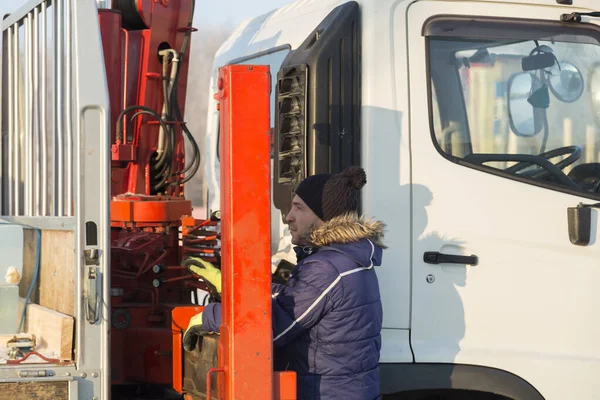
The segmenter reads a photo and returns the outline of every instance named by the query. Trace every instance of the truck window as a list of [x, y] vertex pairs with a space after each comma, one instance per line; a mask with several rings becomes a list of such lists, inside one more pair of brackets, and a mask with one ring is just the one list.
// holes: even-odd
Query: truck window
[[430, 90], [431, 115], [431, 127], [435, 144], [440, 152], [452, 161], [484, 171], [562, 191], [582, 193], [589, 197], [600, 197], [600, 135], [598, 131], [598, 116], [600, 100], [600, 47], [594, 30], [588, 35], [567, 35], [541, 31], [526, 38], [506, 38], [490, 39], [488, 34], [477, 37], [430, 37], [428, 41], [429, 50]]

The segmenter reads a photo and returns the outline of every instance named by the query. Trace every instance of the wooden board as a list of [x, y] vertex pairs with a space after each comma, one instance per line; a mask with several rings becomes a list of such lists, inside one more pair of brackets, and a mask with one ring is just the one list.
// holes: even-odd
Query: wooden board
[[76, 277], [74, 243], [74, 231], [54, 231], [44, 230], [42, 233], [42, 246], [40, 280], [40, 305], [74, 317], [75, 313], [74, 301], [75, 297], [75, 281]]
[[15, 337], [15, 336], [20, 339], [21, 338], [30, 338], [30, 335], [26, 333], [19, 333], [17, 334], [6, 334], [0, 335], [0, 347], [6, 347], [7, 342]]
[[[32, 294], [31, 301], [46, 307], [71, 316], [75, 315], [74, 307], [76, 270], [75, 271], [74, 231], [42, 230], [41, 235], [42, 240], [40, 264], [37, 286]], [[24, 237], [23, 274], [19, 288], [19, 296], [25, 298], [29, 289], [34, 274], [36, 257], [37, 235], [34, 230], [24, 229]]]
[[0, 399], [25, 400], [65, 400], [69, 399], [69, 383], [65, 381], [51, 382], [41, 382], [14, 382], [0, 383]]
[[[70, 316], [36, 304], [29, 304], [25, 324], [23, 331], [36, 336], [37, 345], [53, 351], [58, 354], [61, 360], [72, 360], [73, 343], [74, 333], [74, 318]], [[20, 298], [19, 315], [24, 304], [24, 299]]]

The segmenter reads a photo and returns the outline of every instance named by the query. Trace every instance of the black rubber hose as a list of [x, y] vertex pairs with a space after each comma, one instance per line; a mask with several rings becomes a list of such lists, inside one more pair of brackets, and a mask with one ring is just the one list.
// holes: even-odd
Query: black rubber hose
[[175, 118], [177, 122], [181, 125], [183, 131], [190, 142], [192, 146], [193, 152], [193, 156], [191, 162], [181, 171], [177, 173], [179, 175], [184, 174], [191, 169], [194, 168], [193, 176], [199, 167], [200, 161], [200, 152], [199, 147], [192, 134], [187, 127], [187, 125], [182, 119], [181, 111], [177, 103], [176, 105], [175, 112]]
[[183, 174], [191, 169], [195, 164], [199, 164], [200, 160], [200, 152], [199, 147], [192, 134], [187, 127], [186, 123], [184, 122], [181, 114], [181, 110], [178, 103], [177, 91], [177, 87], [175, 86], [172, 92], [172, 96], [170, 104], [172, 104], [175, 118], [177, 122], [181, 125], [183, 131], [190, 142], [194, 151], [191, 162], [182, 170], [177, 172], [177, 176]]
[[[194, 150], [194, 155], [190, 164], [182, 171], [177, 173], [179, 175], [186, 172], [192, 167], [192, 171], [189, 176], [178, 182], [179, 184], [188, 182], [197, 172], [200, 166], [200, 162], [201, 160], [199, 147], [192, 134], [187, 127], [187, 124], [183, 120], [180, 107], [178, 101], [176, 81], [175, 85], [173, 89], [171, 94], [172, 96], [170, 104], [172, 105], [176, 121], [180, 124], [184, 132], [190, 141]], [[179, 70], [175, 77], [177, 81], [179, 74]]]
[[125, 115], [129, 112], [133, 110], [142, 110], [156, 119], [163, 127], [163, 129], [168, 128], [164, 122], [156, 112], [148, 107], [139, 105], [133, 105], [124, 109], [119, 115], [116, 124], [116, 141], [122, 141], [123, 137], [123, 131], [122, 120]]
[[[134, 118], [139, 115], [144, 114], [150, 115], [159, 121], [159, 122], [167, 134], [167, 148], [165, 151], [163, 161], [167, 161], [162, 165], [156, 164], [153, 169], [161, 171], [157, 174], [157, 178], [161, 178], [160, 182], [153, 188], [158, 191], [160, 188], [164, 187], [171, 174], [172, 154], [174, 152], [173, 133], [165, 123], [158, 116], [155, 112], [142, 106], [132, 106], [128, 108], [137, 107], [143, 110], [138, 112], [130, 119], [130, 125]], [[123, 116], [124, 112], [122, 112]]]
[[194, 149], [194, 152], [196, 156], [188, 167], [183, 173], [188, 171], [191, 166], [192, 170], [188, 176], [178, 183], [185, 183], [192, 179], [192, 178], [197, 172], [200, 166], [200, 160], [201, 160], [199, 148], [191, 133], [184, 122], [182, 120], [180, 110], [177, 104], [175, 114], [177, 119], [182, 126], [183, 130], [188, 138], [191, 142]]
[[172, 139], [173, 133], [165, 123], [159, 118], [155, 112], [150, 112], [146, 110], [142, 110], [133, 115], [129, 122], [129, 129], [132, 130], [133, 128], [132, 124], [135, 117], [139, 115], [145, 114], [150, 115], [159, 121], [164, 130], [167, 137], [167, 148], [163, 151], [163, 156], [158, 159], [163, 161], [159, 162], [154, 168], [155, 170], [164, 169], [164, 165], [170, 165], [164, 161], [170, 161], [174, 150], [173, 137]]

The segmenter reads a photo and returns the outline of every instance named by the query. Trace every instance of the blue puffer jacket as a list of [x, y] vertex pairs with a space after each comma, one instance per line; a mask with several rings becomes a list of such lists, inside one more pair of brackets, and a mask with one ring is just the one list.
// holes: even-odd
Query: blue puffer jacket
[[[314, 231], [311, 240], [315, 247], [300, 249], [298, 262], [285, 286], [274, 284], [272, 297], [273, 331], [276, 370], [294, 370], [298, 375], [298, 399], [324, 399], [365, 400], [378, 399], [380, 395], [379, 357], [381, 345], [382, 309], [378, 281], [373, 267], [381, 265], [382, 254], [383, 224], [379, 222], [366, 222], [353, 214], [333, 219]], [[220, 304], [215, 303], [206, 307], [203, 313], [203, 323], [206, 329], [217, 332], [221, 321]]]

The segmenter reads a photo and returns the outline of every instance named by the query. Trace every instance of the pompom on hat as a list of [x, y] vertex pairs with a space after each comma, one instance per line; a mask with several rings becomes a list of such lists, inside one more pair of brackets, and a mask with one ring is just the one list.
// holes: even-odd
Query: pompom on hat
[[353, 166], [345, 169], [338, 174], [321, 174], [309, 176], [300, 183], [295, 192], [320, 219], [324, 221], [328, 221], [338, 216], [352, 212], [358, 212], [359, 195], [360, 191], [367, 182], [366, 173], [361, 167]]

